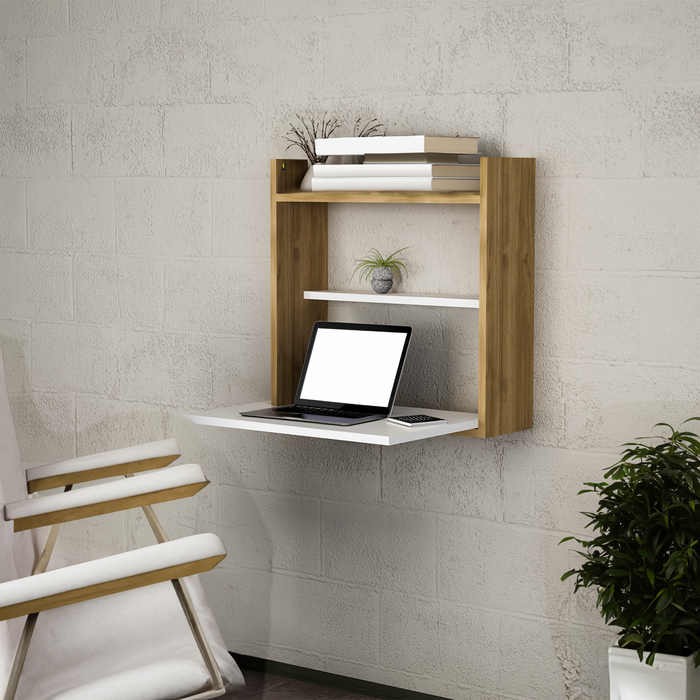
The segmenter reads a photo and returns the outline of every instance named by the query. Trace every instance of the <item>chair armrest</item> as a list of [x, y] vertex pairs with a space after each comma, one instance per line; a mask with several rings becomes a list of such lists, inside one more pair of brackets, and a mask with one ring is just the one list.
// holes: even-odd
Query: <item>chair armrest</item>
[[180, 578], [212, 569], [227, 555], [220, 539], [215, 534], [205, 533], [131, 551], [0, 584], [0, 620], [5, 620], [164, 581]]
[[15, 532], [132, 508], [192, 496], [208, 484], [200, 466], [196, 464], [185, 464], [132, 478], [95, 485], [55, 494], [8, 503], [4, 508], [5, 521], [13, 520]]
[[180, 456], [179, 448], [175, 438], [159, 441], [76, 458], [32, 468], [26, 470], [27, 488], [30, 493], [62, 486], [161, 468], [168, 465]]

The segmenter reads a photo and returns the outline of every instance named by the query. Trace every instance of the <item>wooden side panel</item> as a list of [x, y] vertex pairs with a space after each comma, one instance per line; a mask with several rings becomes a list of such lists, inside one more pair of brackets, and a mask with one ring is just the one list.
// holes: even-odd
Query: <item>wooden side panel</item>
[[490, 437], [531, 428], [533, 417], [534, 256], [535, 159], [522, 158], [483, 158], [481, 162], [479, 362], [478, 408], [480, 428], [463, 434], [481, 437]]
[[306, 160], [271, 160], [271, 296], [272, 390], [271, 403], [276, 406], [291, 403], [294, 399], [312, 327], [316, 321], [327, 320], [328, 301], [306, 300], [302, 297], [304, 290], [325, 289], [328, 285], [328, 203], [308, 202], [279, 202], [276, 195], [297, 190], [307, 167]]

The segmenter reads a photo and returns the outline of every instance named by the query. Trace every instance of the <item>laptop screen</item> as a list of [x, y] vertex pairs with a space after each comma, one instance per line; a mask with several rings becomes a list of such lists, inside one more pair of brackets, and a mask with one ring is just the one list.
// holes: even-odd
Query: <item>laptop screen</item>
[[411, 333], [411, 327], [320, 322], [314, 327], [296, 399], [296, 403], [347, 405], [391, 409]]

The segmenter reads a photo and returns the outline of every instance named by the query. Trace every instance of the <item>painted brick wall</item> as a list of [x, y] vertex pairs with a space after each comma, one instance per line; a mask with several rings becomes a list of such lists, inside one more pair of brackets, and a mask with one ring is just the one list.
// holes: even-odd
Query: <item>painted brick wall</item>
[[[159, 509], [172, 536], [214, 530], [225, 540], [229, 558], [204, 580], [226, 639], [234, 651], [465, 700], [604, 700], [607, 696], [606, 645], [614, 635], [600, 623], [591, 597], [558, 580], [578, 559], [557, 541], [585, 524], [578, 512], [592, 505], [575, 492], [615, 460], [621, 443], [648, 433], [658, 420], [676, 424], [697, 412], [700, 395], [700, 5], [692, 0], [496, 0], [486, 1], [369, 0], [0, 0], [0, 336], [23, 459], [30, 465], [173, 435], [180, 440], [186, 461], [200, 461], [213, 484], [197, 498]], [[392, 133], [479, 134], [486, 154], [538, 158], [534, 430], [487, 441], [448, 437], [412, 445], [384, 448], [195, 427], [181, 419], [182, 412], [264, 399], [269, 394], [269, 257], [268, 158], [285, 156], [285, 133], [295, 113], [325, 112], [345, 117], [345, 134], [356, 118], [378, 117]], [[375, 245], [388, 249], [411, 245], [405, 290], [452, 293], [478, 291], [478, 212], [475, 207], [331, 206], [331, 280], [348, 289], [354, 259]], [[416, 333], [401, 398], [424, 405], [474, 409], [477, 319], [470, 310], [364, 309], [337, 304], [333, 318], [414, 324]], [[65, 528], [61, 545], [88, 557], [152, 542], [143, 517], [133, 512]]]

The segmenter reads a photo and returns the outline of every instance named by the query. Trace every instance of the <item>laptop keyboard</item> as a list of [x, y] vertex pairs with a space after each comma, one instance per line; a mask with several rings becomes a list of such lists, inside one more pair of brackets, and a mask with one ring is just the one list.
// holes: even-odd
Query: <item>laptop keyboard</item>
[[372, 414], [349, 411], [344, 411], [339, 409], [325, 408], [307, 406], [295, 405], [294, 410], [305, 414], [325, 416], [332, 416], [344, 418], [361, 418]]

